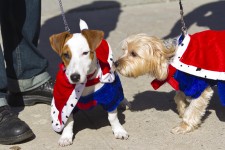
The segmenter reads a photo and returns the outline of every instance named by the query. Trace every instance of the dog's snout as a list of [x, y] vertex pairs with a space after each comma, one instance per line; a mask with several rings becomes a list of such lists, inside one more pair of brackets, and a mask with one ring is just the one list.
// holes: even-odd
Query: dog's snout
[[78, 82], [80, 79], [80, 75], [76, 73], [75, 73], [71, 75], [70, 78], [73, 82]]
[[118, 67], [119, 65], [119, 61], [115, 61], [117, 62], [114, 62], [115, 67]]

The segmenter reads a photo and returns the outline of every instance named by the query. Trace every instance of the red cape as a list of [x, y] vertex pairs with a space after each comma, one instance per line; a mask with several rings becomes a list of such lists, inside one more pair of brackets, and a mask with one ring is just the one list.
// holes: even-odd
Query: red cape
[[175, 55], [172, 62], [171, 63], [172, 66], [179, 70], [192, 75], [204, 78], [215, 80], [225, 80], [225, 31], [220, 31], [206, 30], [208, 31], [204, 31], [190, 35], [186, 35], [184, 39], [180, 45], [179, 44]]
[[156, 79], [152, 81], [152, 85], [155, 90], [157, 89], [167, 81], [174, 89], [178, 90], [178, 84], [175, 79], [171, 75], [176, 71], [173, 69], [179, 70], [186, 73], [196, 76], [208, 79], [217, 80], [225, 80], [225, 31], [206, 30], [206, 31], [199, 32], [192, 35], [186, 35], [181, 44], [177, 45], [176, 53], [172, 60], [171, 65], [175, 68], [174, 69], [170, 65], [169, 69], [168, 78], [164, 81], [160, 81]]
[[[76, 105], [80, 97], [85, 86], [88, 86], [99, 83], [99, 81], [103, 83], [109, 82], [113, 82], [115, 78], [115, 74], [111, 71], [111, 67], [113, 62], [112, 52], [110, 47], [106, 40], [102, 40], [101, 44], [99, 46], [96, 50], [96, 56], [98, 60], [99, 64], [98, 69], [99, 76], [96, 78], [92, 80], [88, 80], [85, 84], [70, 84], [65, 74], [65, 67], [62, 63], [57, 74], [56, 81], [54, 86], [53, 95], [52, 106], [51, 110], [52, 122], [53, 129], [58, 132], [62, 130], [69, 116], [73, 109]], [[78, 105], [81, 107], [83, 106]]]

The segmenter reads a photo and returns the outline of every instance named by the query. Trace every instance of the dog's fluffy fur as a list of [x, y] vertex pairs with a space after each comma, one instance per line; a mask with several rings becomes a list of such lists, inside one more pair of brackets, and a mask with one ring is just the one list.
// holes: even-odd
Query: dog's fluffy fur
[[[124, 53], [115, 63], [116, 68], [123, 76], [130, 77], [137, 77], [145, 74], [149, 74], [159, 80], [163, 80], [167, 78], [168, 72], [168, 67], [171, 59], [174, 55], [176, 51], [176, 43], [172, 40], [164, 41], [152, 36], [148, 36], [145, 34], [136, 34], [138, 35], [133, 35], [125, 39], [122, 43], [122, 49]], [[185, 96], [185, 94], [181, 91], [177, 91], [174, 99], [177, 105], [177, 109], [180, 117], [182, 118], [182, 122], [178, 126], [173, 128], [171, 132], [175, 134], [187, 133], [195, 129], [200, 125], [202, 116], [204, 116], [206, 109], [213, 94], [211, 87], [207, 87], [198, 98], [193, 100], [189, 97]]]

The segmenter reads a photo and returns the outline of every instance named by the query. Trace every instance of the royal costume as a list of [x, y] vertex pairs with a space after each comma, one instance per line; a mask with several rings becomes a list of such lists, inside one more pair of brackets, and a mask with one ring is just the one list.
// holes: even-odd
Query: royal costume
[[180, 37], [177, 41], [178, 44], [175, 56], [173, 57], [169, 66], [169, 71], [167, 79], [164, 81], [153, 80], [151, 83], [154, 89], [158, 89], [161, 85], [167, 82], [176, 90], [180, 90], [184, 92], [186, 96], [190, 96], [194, 99], [199, 97], [204, 90], [209, 86], [217, 85], [220, 99], [223, 106], [225, 106], [225, 31], [218, 31], [208, 30], [204, 31], [190, 35], [187, 34], [184, 38]]
[[[65, 68], [64, 64], [60, 64], [60, 68], [57, 74], [56, 81], [54, 86], [53, 97], [51, 108], [52, 126], [55, 131], [58, 132], [62, 131], [71, 113], [75, 110], [86, 110], [90, 109], [99, 104], [103, 106], [103, 108], [109, 112], [115, 110], [119, 104], [124, 98], [122, 86], [118, 75], [112, 71], [113, 58], [111, 49], [107, 41], [103, 40], [102, 41], [98, 48], [95, 50], [97, 59], [97, 78], [92, 79], [92, 75], [88, 75], [85, 83], [75, 84], [70, 84], [65, 74]], [[97, 91], [86, 96], [81, 96], [83, 91], [85, 87], [92, 86], [100, 82], [105, 84]]]

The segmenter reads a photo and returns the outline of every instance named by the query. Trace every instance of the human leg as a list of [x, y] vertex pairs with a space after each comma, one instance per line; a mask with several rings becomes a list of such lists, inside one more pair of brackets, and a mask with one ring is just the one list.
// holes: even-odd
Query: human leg
[[14, 93], [9, 98], [9, 104], [15, 104], [14, 100], [18, 95], [23, 97], [25, 103], [33, 104], [35, 102], [46, 102], [50, 105], [52, 94], [52, 89], [53, 83], [50, 79], [50, 75], [46, 71], [47, 65], [47, 61], [39, 52], [37, 48], [38, 39], [40, 28], [41, 4], [41, 0], [10, 0], [6, 1], [1, 1], [1, 27], [3, 40], [4, 54], [7, 66], [8, 87], [9, 91]]
[[2, 52], [1, 45], [0, 46], [0, 144], [13, 144], [19, 142], [21, 142], [30, 138], [34, 137], [34, 135], [32, 131], [27, 124], [19, 119], [15, 113], [13, 113], [9, 106], [8, 107], [6, 99], [7, 85], [7, 79], [6, 74], [4, 61]]
[[3, 55], [1, 47], [1, 44], [0, 46], [0, 107], [3, 106], [7, 105], [6, 97], [7, 89], [7, 79], [5, 69], [5, 67]]

